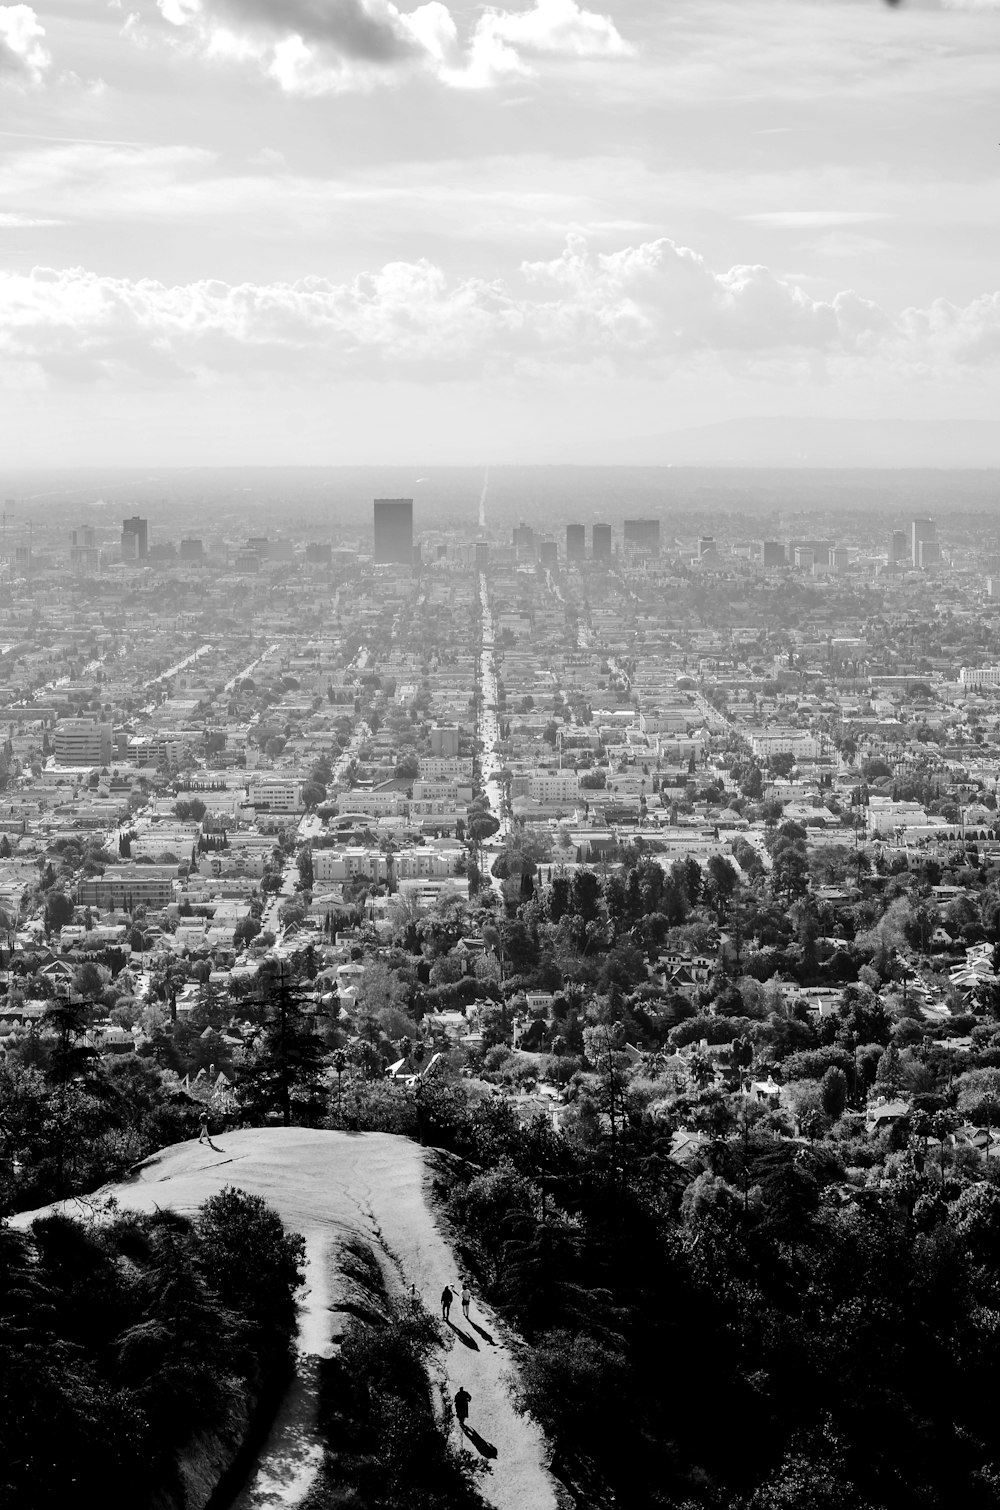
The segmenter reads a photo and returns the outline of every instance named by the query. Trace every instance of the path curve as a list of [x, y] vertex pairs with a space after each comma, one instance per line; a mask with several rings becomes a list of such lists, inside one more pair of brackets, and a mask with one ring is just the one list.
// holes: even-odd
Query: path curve
[[[219, 1135], [211, 1149], [192, 1141], [169, 1147], [145, 1162], [131, 1181], [107, 1186], [92, 1201], [113, 1194], [121, 1206], [148, 1212], [160, 1206], [190, 1213], [228, 1183], [266, 1198], [289, 1228], [302, 1233], [307, 1243], [309, 1292], [299, 1338], [300, 1373], [314, 1374], [316, 1357], [327, 1352], [342, 1323], [329, 1308], [338, 1293], [335, 1253], [338, 1242], [353, 1234], [383, 1245], [394, 1258], [403, 1291], [414, 1283], [432, 1314], [438, 1314], [438, 1298], [446, 1282], [459, 1291], [460, 1274], [452, 1250], [435, 1223], [424, 1192], [428, 1175], [423, 1149], [411, 1141], [389, 1134], [283, 1128], [246, 1130]], [[450, 1396], [462, 1385], [472, 1394], [469, 1427], [497, 1449], [492, 1470], [481, 1486], [485, 1499], [500, 1510], [557, 1510], [557, 1490], [543, 1463], [544, 1443], [536, 1425], [516, 1412], [502, 1379], [515, 1368], [495, 1317], [474, 1299], [468, 1323], [463, 1321], [457, 1295], [451, 1318], [466, 1340], [456, 1334], [442, 1361]], [[262, 1486], [256, 1500], [240, 1495], [237, 1505], [292, 1504], [296, 1496]], [[36, 1213], [21, 1213], [14, 1222], [25, 1227]], [[64, 1208], [72, 1215], [79, 1203], [68, 1201]]]

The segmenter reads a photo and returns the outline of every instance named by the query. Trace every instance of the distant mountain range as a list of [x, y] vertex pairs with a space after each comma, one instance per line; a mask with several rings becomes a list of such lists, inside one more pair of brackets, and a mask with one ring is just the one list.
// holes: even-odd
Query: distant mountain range
[[808, 468], [1000, 468], [1000, 423], [974, 420], [952, 421], [836, 419], [783, 417], [752, 417], [603, 443], [601, 460], [606, 464], [650, 466]]

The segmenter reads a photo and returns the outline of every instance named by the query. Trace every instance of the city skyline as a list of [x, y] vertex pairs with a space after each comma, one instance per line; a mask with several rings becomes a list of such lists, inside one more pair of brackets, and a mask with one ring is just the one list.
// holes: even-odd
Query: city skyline
[[[973, 440], [948, 437], [947, 422], [989, 424], [997, 405], [997, 134], [991, 108], [1000, 38], [998, 7], [950, 0], [889, 6], [872, 0], [697, 0], [653, 12], [629, 0], [553, 0], [468, 11], [348, 2], [273, 6], [258, 0], [145, 0], [132, 7], [46, 0], [0, 7], [0, 95], [7, 109], [0, 145], [0, 300], [5, 466], [342, 463], [421, 458], [441, 463], [671, 460], [672, 433], [762, 418], [780, 426], [774, 449], [794, 453], [794, 421], [945, 422], [921, 447], [921, 464], [984, 464]], [[869, 460], [854, 430], [847, 432], [843, 465]]]

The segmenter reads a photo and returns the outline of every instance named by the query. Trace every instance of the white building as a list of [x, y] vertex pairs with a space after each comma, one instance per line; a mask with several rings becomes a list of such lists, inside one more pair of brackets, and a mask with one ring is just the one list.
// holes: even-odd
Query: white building
[[978, 668], [962, 667], [960, 673], [960, 682], [963, 686], [971, 688], [993, 688], [1000, 687], [1000, 666]]
[[824, 753], [823, 736], [792, 728], [776, 726], [752, 733], [750, 741], [754, 756], [765, 759], [776, 754], [790, 754], [797, 759], [816, 759]]
[[575, 803], [580, 799], [579, 775], [574, 771], [547, 772], [535, 771], [529, 774], [527, 795], [531, 801], [543, 803]]
[[327, 884], [346, 881], [361, 877], [378, 882], [384, 881], [387, 876], [387, 857], [380, 850], [362, 846], [348, 846], [335, 849], [313, 849], [312, 858], [314, 882]]
[[256, 809], [267, 812], [293, 814], [303, 811], [302, 796], [302, 782], [298, 779], [261, 774], [253, 777], [248, 785], [248, 802]]

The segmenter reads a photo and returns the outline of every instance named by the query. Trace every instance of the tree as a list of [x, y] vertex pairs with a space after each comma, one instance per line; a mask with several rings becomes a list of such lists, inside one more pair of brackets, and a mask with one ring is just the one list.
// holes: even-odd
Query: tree
[[57, 932], [64, 926], [71, 924], [74, 916], [74, 905], [71, 899], [63, 892], [53, 888], [46, 895], [44, 914], [45, 926], [48, 931]]
[[708, 858], [707, 869], [706, 894], [715, 908], [720, 925], [726, 909], [738, 885], [737, 874], [730, 862], [722, 855], [714, 854]]
[[820, 1083], [820, 1099], [823, 1112], [833, 1121], [837, 1121], [843, 1114], [847, 1103], [848, 1084], [846, 1075], [839, 1066], [831, 1065], [824, 1075]]
[[759, 766], [753, 762], [742, 776], [740, 783], [740, 789], [743, 796], [752, 801], [759, 801], [763, 795], [763, 779]]
[[593, 1066], [599, 1077], [598, 1108], [608, 1119], [610, 1135], [610, 1157], [613, 1170], [617, 1167], [618, 1143], [625, 1107], [627, 1056], [624, 1052], [625, 1043], [622, 1023], [603, 1023], [584, 1029], [584, 1050], [587, 1061]]
[[889, 1043], [879, 1060], [876, 1071], [875, 1088], [889, 1098], [898, 1094], [902, 1081], [902, 1072], [899, 1051], [894, 1043]]
[[250, 913], [236, 924], [233, 937], [234, 946], [238, 949], [247, 946], [261, 931], [261, 925], [259, 920]]
[[263, 1120], [277, 1113], [285, 1127], [294, 1120], [311, 1126], [322, 1113], [321, 1079], [325, 1048], [315, 1031], [315, 1016], [305, 1010], [305, 1002], [292, 984], [277, 977], [262, 975], [261, 1020], [252, 1032], [236, 1071], [236, 1094], [251, 1113]]

